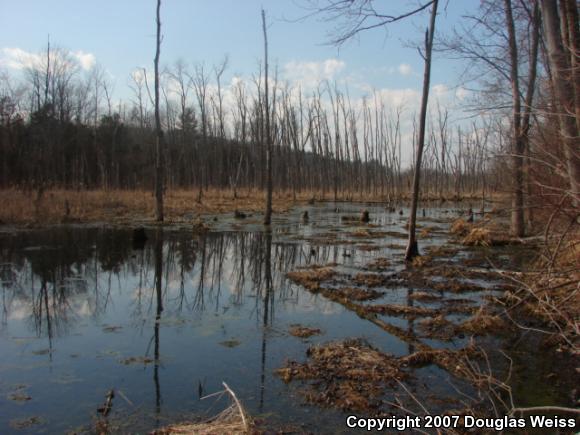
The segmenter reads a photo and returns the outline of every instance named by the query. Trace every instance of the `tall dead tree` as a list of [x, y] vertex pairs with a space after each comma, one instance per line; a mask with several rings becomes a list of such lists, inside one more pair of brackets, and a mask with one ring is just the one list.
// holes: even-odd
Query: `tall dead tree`
[[261, 12], [262, 18], [262, 25], [264, 40], [264, 69], [265, 69], [263, 114], [264, 113], [264, 137], [266, 148], [266, 170], [267, 182], [266, 205], [264, 220], [264, 225], [270, 225], [271, 221], [272, 207], [272, 148], [270, 126], [270, 113], [268, 97], [268, 46], [265, 12], [263, 8]]
[[504, 0], [506, 27], [508, 31], [510, 64], [510, 82], [512, 89], [512, 148], [511, 152], [513, 161], [514, 189], [512, 201], [511, 226], [513, 235], [520, 237], [524, 236], [525, 232], [524, 211], [524, 170], [523, 166], [524, 160], [525, 146], [522, 133], [522, 122], [521, 103], [518, 68], [518, 54], [515, 27], [512, 10], [511, 0]]
[[163, 204], [163, 179], [164, 175], [163, 156], [163, 134], [160, 117], [159, 101], [160, 97], [159, 92], [159, 63], [161, 39], [161, 27], [160, 16], [161, 0], [157, 0], [156, 17], [156, 52], [154, 60], [154, 88], [155, 102], [156, 144], [155, 185], [156, 207], [156, 220], [162, 223], [164, 219]]
[[[580, 158], [578, 134], [578, 129], [580, 110], [575, 103], [575, 92], [578, 93], [580, 85], [577, 81], [578, 76], [577, 63], [569, 60], [578, 56], [578, 51], [568, 56], [567, 51], [577, 50], [578, 20], [570, 20], [572, 24], [570, 31], [564, 33], [573, 35], [568, 42], [567, 47], [563, 44], [561, 27], [562, 21], [559, 16], [557, 3], [553, 0], [541, 0], [541, 7], [543, 18], [543, 26], [549, 57], [549, 61], [552, 73], [552, 82], [555, 94], [561, 134], [565, 145], [564, 149], [571, 194], [576, 205], [580, 202]], [[562, 8], [561, 14], [565, 14], [568, 8]], [[572, 15], [573, 4], [568, 12]], [[561, 1], [564, 6], [569, 2]], [[576, 64], [576, 70], [571, 67]]]
[[426, 30], [425, 37], [424, 71], [422, 96], [419, 125], [419, 131], [413, 182], [413, 189], [411, 209], [409, 220], [408, 241], [405, 258], [409, 260], [418, 255], [418, 248], [416, 238], [416, 218], [420, 187], [421, 166], [424, 146], [426, 125], [426, 116], [429, 93], [433, 40], [435, 28], [438, 0], [434, 0], [432, 7], [429, 28]]

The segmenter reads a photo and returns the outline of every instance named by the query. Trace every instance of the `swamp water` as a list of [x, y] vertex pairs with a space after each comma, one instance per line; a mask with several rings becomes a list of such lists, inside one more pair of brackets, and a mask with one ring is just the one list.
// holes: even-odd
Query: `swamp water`
[[[355, 337], [363, 338], [378, 350], [400, 358], [414, 352], [418, 342], [439, 349], [462, 349], [468, 342], [469, 336], [437, 337], [421, 334], [420, 317], [385, 312], [376, 316], [400, 333], [390, 334], [343, 305], [290, 281], [285, 274], [305, 266], [331, 264], [345, 284], [358, 274], [393, 273], [405, 270], [403, 259], [408, 211], [389, 213], [382, 207], [368, 205], [372, 220], [367, 226], [344, 216], [358, 217], [363, 205], [342, 203], [300, 207], [274, 219], [272, 232], [264, 232], [259, 215], [240, 220], [220, 216], [208, 233], [195, 234], [188, 228], [147, 229], [148, 240], [144, 247], [134, 247], [130, 230], [84, 226], [0, 233], [1, 322], [0, 327], [0, 434], [94, 432], [98, 408], [104, 404], [109, 389], [116, 390], [109, 418], [112, 431], [142, 433], [179, 421], [214, 415], [229, 404], [224, 400], [199, 398], [221, 390], [224, 381], [234, 390], [248, 412], [266, 427], [284, 427], [313, 432], [346, 433], [345, 416], [351, 413], [307, 403], [299, 380], [285, 383], [275, 371], [291, 361], [305, 362], [310, 345]], [[418, 368], [404, 385], [433, 412], [461, 407], [462, 394], [473, 394], [469, 385], [435, 364]], [[457, 298], [463, 306], [476, 307], [487, 295], [497, 293], [496, 282], [478, 281], [484, 290], [455, 293], [437, 289], [435, 298], [413, 298], [416, 288], [394, 285], [373, 287], [383, 294], [377, 299], [359, 304], [393, 304], [441, 311]], [[447, 244], [449, 221], [458, 214], [455, 210], [431, 208], [420, 219], [420, 251]], [[295, 337], [288, 332], [294, 324], [321, 329], [321, 334], [306, 338]], [[509, 252], [499, 249], [485, 253], [504, 266], [510, 263]], [[455, 310], [447, 319], [458, 323], [472, 314], [473, 310]], [[457, 250], [452, 261], [468, 261], [478, 250]], [[367, 267], [383, 258], [382, 271]], [[392, 394], [409, 395], [396, 384]], [[302, 211], [309, 210], [309, 222], [301, 222]]]

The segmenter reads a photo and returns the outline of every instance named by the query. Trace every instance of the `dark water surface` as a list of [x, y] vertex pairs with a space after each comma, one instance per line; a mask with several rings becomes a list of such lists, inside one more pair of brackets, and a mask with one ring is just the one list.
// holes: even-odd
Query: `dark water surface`
[[[384, 238], [358, 239], [350, 234], [360, 228], [358, 224], [345, 225], [340, 216], [358, 214], [362, 206], [350, 204], [326, 204], [295, 209], [275, 221], [270, 232], [264, 232], [258, 215], [242, 221], [220, 217], [207, 234], [197, 235], [186, 229], [146, 229], [149, 239], [142, 250], [133, 247], [131, 230], [102, 227], [70, 227], [0, 234], [1, 319], [0, 328], [0, 433], [61, 433], [74, 430], [90, 431], [109, 389], [117, 390], [110, 419], [119, 425], [120, 431], [143, 432], [183, 419], [216, 413], [228, 403], [199, 397], [221, 390], [223, 380], [235, 391], [250, 413], [274, 425], [289, 424], [309, 431], [343, 432], [345, 413], [305, 405], [296, 385], [283, 383], [273, 372], [289, 359], [303, 361], [310, 344], [351, 337], [362, 337], [385, 352], [399, 356], [413, 351], [413, 347], [320, 295], [314, 295], [287, 280], [284, 274], [302, 265], [335, 262], [341, 272], [354, 275], [377, 256], [391, 259], [393, 272], [404, 267], [402, 260], [408, 210], [401, 216], [370, 205], [371, 230], [393, 232]], [[448, 373], [431, 365], [418, 371], [412, 387], [438, 398], [451, 391]], [[431, 235], [420, 240], [421, 247], [446, 243], [448, 224], [441, 223], [456, 213], [445, 209], [428, 209], [421, 223], [430, 227]], [[322, 329], [324, 334], [305, 340], [288, 335], [289, 326], [296, 323]], [[390, 289], [379, 303], [409, 303], [409, 288]], [[401, 318], [383, 316], [393, 325], [413, 331], [415, 322]], [[426, 344], [456, 348], [465, 346], [465, 340], [442, 342], [424, 340]], [[300, 223], [300, 213], [308, 208], [311, 223]], [[483, 292], [469, 296], [477, 302]]]

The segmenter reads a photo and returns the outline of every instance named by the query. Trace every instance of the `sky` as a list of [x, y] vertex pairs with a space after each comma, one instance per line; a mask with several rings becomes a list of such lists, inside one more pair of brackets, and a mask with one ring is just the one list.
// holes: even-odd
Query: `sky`
[[[162, 5], [162, 64], [170, 65], [180, 58], [191, 64], [202, 62], [211, 67], [228, 54], [229, 66], [225, 76], [248, 76], [255, 72], [263, 54], [263, 46], [260, 11], [261, 7], [266, 10], [269, 24], [268, 32], [271, 64], [278, 67], [281, 77], [288, 79], [337, 78], [347, 79], [355, 88], [362, 84], [376, 88], [420, 88], [423, 64], [416, 50], [404, 45], [420, 41], [428, 21], [428, 13], [389, 27], [388, 31], [381, 29], [369, 31], [340, 48], [326, 44], [334, 25], [315, 17], [295, 22], [309, 12], [302, 7], [308, 0], [163, 0]], [[18, 0], [0, 0], [0, 68], [8, 69], [24, 53], [38, 53], [44, 49], [49, 35], [52, 44], [84, 56], [84, 65], [89, 66], [94, 62], [101, 64], [112, 76], [117, 92], [123, 93], [131, 71], [138, 67], [152, 68], [155, 46], [155, 0]], [[463, 13], [477, 6], [478, 0], [450, 0], [441, 3], [437, 29], [444, 32], [457, 23]], [[457, 66], [448, 61], [435, 59], [432, 83], [450, 85], [457, 72]], [[417, 0], [388, 0], [390, 11], [400, 11], [417, 4]]]
[[[162, 32], [161, 65], [170, 67], [180, 58], [191, 66], [202, 62], [209, 70], [227, 55], [230, 60], [222, 83], [233, 83], [236, 77], [249, 78], [258, 71], [258, 63], [263, 59], [263, 40], [260, 11], [262, 7], [266, 10], [268, 23], [269, 55], [271, 70], [278, 69], [280, 79], [307, 90], [316, 87], [320, 80], [337, 81], [354, 99], [370, 94], [376, 89], [389, 105], [403, 105], [415, 112], [419, 104], [423, 71], [423, 60], [411, 45], [422, 41], [429, 18], [428, 12], [381, 29], [367, 31], [339, 48], [328, 44], [329, 34], [338, 23], [325, 21], [321, 16], [298, 20], [310, 12], [304, 8], [309, 0], [163, 0], [161, 10]], [[127, 100], [133, 96], [129, 87], [132, 70], [144, 67], [152, 71], [155, 51], [155, 0], [0, 0], [0, 69], [17, 76], [28, 58], [45, 50], [48, 36], [52, 45], [71, 51], [83, 69], [88, 70], [97, 63], [104, 68], [113, 86], [113, 99]], [[435, 56], [432, 71], [432, 98], [452, 107], [458, 106], [468, 92], [456, 86], [457, 78], [462, 68], [460, 64]], [[463, 15], [478, 8], [479, 0], [441, 0], [436, 33], [445, 33], [461, 22]], [[376, 0], [391, 13], [402, 12], [419, 4], [419, 0]]]

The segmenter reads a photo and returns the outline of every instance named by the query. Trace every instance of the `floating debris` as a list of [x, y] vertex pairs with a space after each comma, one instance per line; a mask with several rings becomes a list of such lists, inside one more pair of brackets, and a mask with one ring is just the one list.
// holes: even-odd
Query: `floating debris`
[[122, 326], [104, 326], [102, 329], [103, 332], [108, 333], [115, 333], [119, 332], [122, 328]]
[[141, 356], [137, 356], [139, 357], [130, 357], [119, 360], [121, 364], [125, 365], [144, 364], [144, 365], [152, 363], [155, 361], [153, 358]]
[[108, 415], [112, 408], [112, 402], [115, 395], [113, 389], [109, 390], [106, 396], [104, 404], [101, 407], [97, 408], [97, 412], [102, 415], [106, 417]]
[[7, 398], [12, 401], [17, 402], [26, 402], [32, 400], [32, 397], [25, 393], [26, 392], [19, 391], [15, 391], [8, 394]]
[[234, 339], [229, 339], [218, 343], [221, 345], [228, 348], [233, 348], [239, 346], [241, 343], [241, 341]]
[[45, 420], [40, 417], [34, 416], [20, 419], [14, 419], [10, 421], [10, 427], [19, 430], [30, 428], [31, 426], [44, 424]]
[[296, 324], [290, 326], [289, 333], [293, 336], [301, 338], [308, 338], [314, 335], [319, 335], [323, 332], [317, 328], [312, 328]]

